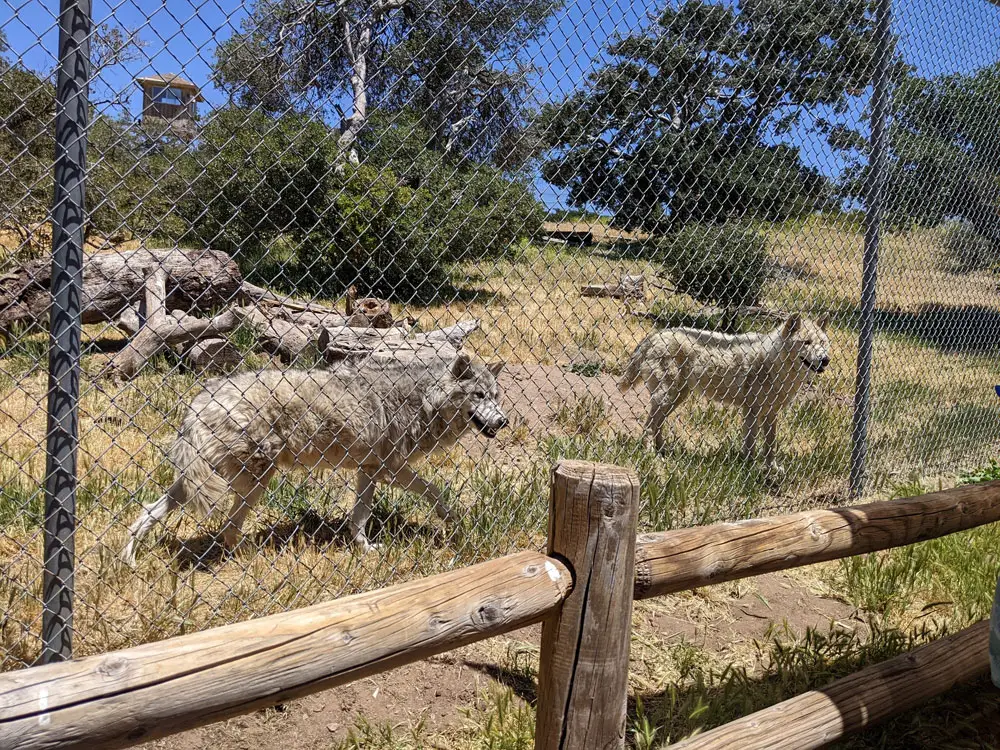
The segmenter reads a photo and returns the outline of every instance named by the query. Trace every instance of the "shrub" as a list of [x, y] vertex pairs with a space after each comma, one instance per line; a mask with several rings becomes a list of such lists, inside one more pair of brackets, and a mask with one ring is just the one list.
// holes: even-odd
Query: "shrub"
[[445, 190], [440, 195], [435, 191], [435, 212], [439, 214], [438, 228], [447, 246], [447, 258], [452, 261], [472, 261], [507, 256], [520, 238], [534, 236], [541, 225], [544, 215], [541, 207], [526, 184], [505, 178], [499, 171], [489, 167], [477, 166], [457, 173], [449, 180]]
[[940, 266], [944, 271], [958, 274], [969, 273], [994, 267], [997, 263], [997, 249], [988, 237], [983, 236], [971, 222], [960, 220], [951, 220], [940, 226], [941, 244]]
[[[307, 274], [302, 281], [317, 291], [329, 291], [338, 294], [349, 285], [356, 284], [364, 293], [400, 300], [433, 298], [447, 283], [447, 245], [443, 234], [426, 220], [434, 198], [428, 191], [401, 186], [393, 170], [362, 166], [347, 169], [320, 226], [303, 241], [299, 258]], [[336, 285], [333, 289], [323, 290], [331, 281]]]
[[276, 283], [327, 296], [338, 296], [352, 283], [360, 292], [399, 300], [430, 299], [446, 288], [452, 262], [503, 256], [540, 225], [542, 213], [528, 186], [505, 176], [500, 171], [428, 150], [417, 127], [389, 124], [368, 134], [361, 166], [336, 165], [336, 135], [324, 123], [292, 113], [275, 117], [234, 108], [215, 113], [191, 161], [206, 165], [197, 178], [185, 212], [191, 224], [194, 241], [234, 254], [246, 274], [265, 283]]
[[760, 232], [742, 224], [703, 225], [689, 225], [659, 241], [656, 249], [657, 259], [678, 290], [703, 303], [714, 303], [725, 307], [758, 304], [768, 275], [769, 262], [766, 240]]
[[363, 138], [364, 146], [363, 163], [392, 169], [406, 186], [428, 191], [433, 198], [426, 219], [447, 245], [447, 260], [451, 262], [500, 257], [508, 254], [519, 239], [534, 235], [544, 219], [544, 211], [528, 185], [504, 174], [501, 170], [429, 149], [426, 145], [433, 140], [429, 131], [412, 116], [395, 116], [390, 119], [376, 114]]
[[329, 200], [331, 167], [327, 143], [333, 137], [326, 126], [302, 115], [288, 114], [273, 118], [259, 112], [232, 108], [216, 112], [204, 129], [194, 160], [203, 168], [195, 181], [185, 211], [195, 241], [233, 255], [247, 274], [266, 256], [273, 255], [282, 235], [300, 238], [314, 230]]

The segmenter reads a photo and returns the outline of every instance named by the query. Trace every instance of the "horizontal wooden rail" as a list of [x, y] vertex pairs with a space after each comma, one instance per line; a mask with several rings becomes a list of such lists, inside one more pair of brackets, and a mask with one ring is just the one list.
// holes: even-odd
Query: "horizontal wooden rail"
[[874, 725], [892, 716], [911, 709], [959, 684], [986, 674], [989, 669], [988, 643], [990, 622], [982, 621], [972, 627], [836, 681], [826, 688], [805, 693], [672, 746], [670, 750], [772, 750], [807, 750], [823, 747], [848, 735]]
[[636, 553], [635, 598], [642, 599], [756, 575], [905, 545], [950, 534], [1000, 520], [1000, 485], [998, 481], [950, 489], [913, 498], [850, 507], [809, 511], [781, 516], [640, 535]]
[[0, 748], [116, 748], [160, 737], [349, 682], [540, 621], [556, 611], [572, 589], [571, 573], [561, 562], [537, 553], [526, 552], [397, 586], [284, 613], [97, 656], [0, 675]]

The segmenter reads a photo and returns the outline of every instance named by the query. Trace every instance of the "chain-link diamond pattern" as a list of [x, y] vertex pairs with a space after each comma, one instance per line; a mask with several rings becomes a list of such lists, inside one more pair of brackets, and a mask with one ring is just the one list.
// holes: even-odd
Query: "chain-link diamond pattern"
[[[186, 0], [158, 5], [96, 3], [93, 14], [76, 547], [75, 655], [94, 653], [296, 607], [544, 544], [549, 468], [562, 457], [633, 466], [642, 477], [642, 527], [656, 530], [848, 502], [865, 231], [873, 200], [870, 166], [873, 79], [879, 69], [875, 3], [868, 0], [679, 0], [634, 5], [580, 0], [265, 0]], [[983, 0], [935, 5], [899, 0], [892, 7], [885, 151], [865, 497], [885, 496], [905, 482], [933, 487], [992, 459], [1000, 442], [997, 406], [1000, 240], [1000, 8]], [[32, 664], [40, 651], [43, 492], [58, 21], [49, 4], [6, 1], [0, 12], [0, 325], [5, 335], [0, 360], [0, 653], [4, 670]], [[123, 556], [134, 529], [150, 532]]]

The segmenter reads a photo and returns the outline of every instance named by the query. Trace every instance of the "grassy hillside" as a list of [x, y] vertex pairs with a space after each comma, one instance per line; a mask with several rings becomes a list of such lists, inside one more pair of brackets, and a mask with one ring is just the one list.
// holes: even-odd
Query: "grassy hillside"
[[[579, 286], [629, 273], [656, 273], [643, 262], [553, 246], [523, 246], [515, 259], [458, 269], [459, 301], [408, 311], [426, 328], [476, 316], [483, 324], [469, 346], [484, 357], [523, 366], [505, 381], [515, 424], [493, 445], [470, 441], [430, 461], [423, 471], [450, 486], [466, 526], [463, 545], [456, 548], [432, 521], [428, 504], [397, 492], [379, 491], [374, 523], [382, 554], [358, 557], [348, 548], [342, 521], [353, 499], [348, 475], [281, 477], [247, 525], [248, 542], [230, 558], [213, 544], [214, 522], [184, 517], [144, 549], [136, 572], [120, 566], [116, 557], [139, 505], [156, 497], [172, 476], [164, 456], [186, 406], [200, 386], [195, 376], [177, 373], [169, 358], [128, 385], [95, 379], [105, 358], [94, 342], [119, 335], [87, 325], [82, 403], [76, 628], [79, 656], [299, 606], [543, 544], [549, 467], [561, 457], [578, 457], [633, 466], [643, 479], [642, 528], [660, 529], [845, 502], [856, 359], [862, 237], [857, 227], [816, 219], [770, 231], [775, 276], [766, 289], [766, 304], [783, 311], [832, 312], [832, 366], [801, 394], [780, 425], [780, 446], [789, 477], [777, 488], [739, 460], [736, 413], [693, 399], [671, 419], [672, 448], [659, 458], [638, 440], [645, 396], [626, 401], [617, 396], [612, 378], [629, 352], [655, 324], [634, 312], [649, 310], [674, 323], [704, 322], [704, 312], [690, 299], [659, 290], [645, 307], [579, 296]], [[649, 748], [814, 684], [982, 615], [996, 566], [994, 530], [982, 530], [915, 552], [866, 558], [810, 573], [810, 584], [857, 606], [870, 626], [847, 634], [779, 633], [784, 611], [773, 611], [778, 646], [765, 645], [733, 672], [712, 648], [652, 636], [637, 623], [633, 689], [647, 700], [633, 707], [635, 746]], [[937, 489], [996, 456], [1000, 443], [1000, 407], [991, 389], [1000, 374], [996, 346], [1000, 317], [996, 277], [986, 273], [956, 275], [940, 270], [941, 236], [932, 230], [890, 236], [882, 249], [870, 451], [873, 499], [901, 493], [900, 487]], [[40, 481], [44, 468], [46, 335], [34, 332], [11, 344], [0, 359], [0, 600], [6, 604], [0, 627], [2, 669], [17, 668], [37, 655], [41, 589]], [[470, 714], [472, 725], [435, 745], [412, 727], [401, 735], [372, 724], [360, 726], [345, 747], [524, 747], [523, 728], [532, 726], [532, 711], [503, 688], [477, 696]], [[933, 621], [919, 613], [936, 601]], [[983, 551], [972, 566], [966, 547]], [[265, 364], [252, 354], [246, 367]], [[912, 625], [931, 628], [913, 636]]]

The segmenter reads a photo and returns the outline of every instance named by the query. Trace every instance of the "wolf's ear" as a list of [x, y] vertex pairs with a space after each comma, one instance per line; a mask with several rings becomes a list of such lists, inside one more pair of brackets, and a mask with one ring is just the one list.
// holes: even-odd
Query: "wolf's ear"
[[819, 328], [825, 332], [827, 330], [830, 319], [830, 313], [823, 313], [816, 321], [816, 323]]
[[494, 377], [498, 377], [504, 368], [506, 363], [502, 361], [498, 361], [487, 365], [488, 370]]
[[464, 352], [459, 352], [452, 364], [451, 372], [454, 377], [460, 380], [468, 376], [471, 369], [471, 360], [468, 354]]
[[794, 335], [799, 330], [801, 323], [801, 317], [798, 313], [794, 313], [787, 318], [781, 329], [781, 334], [783, 338], [788, 338]]

